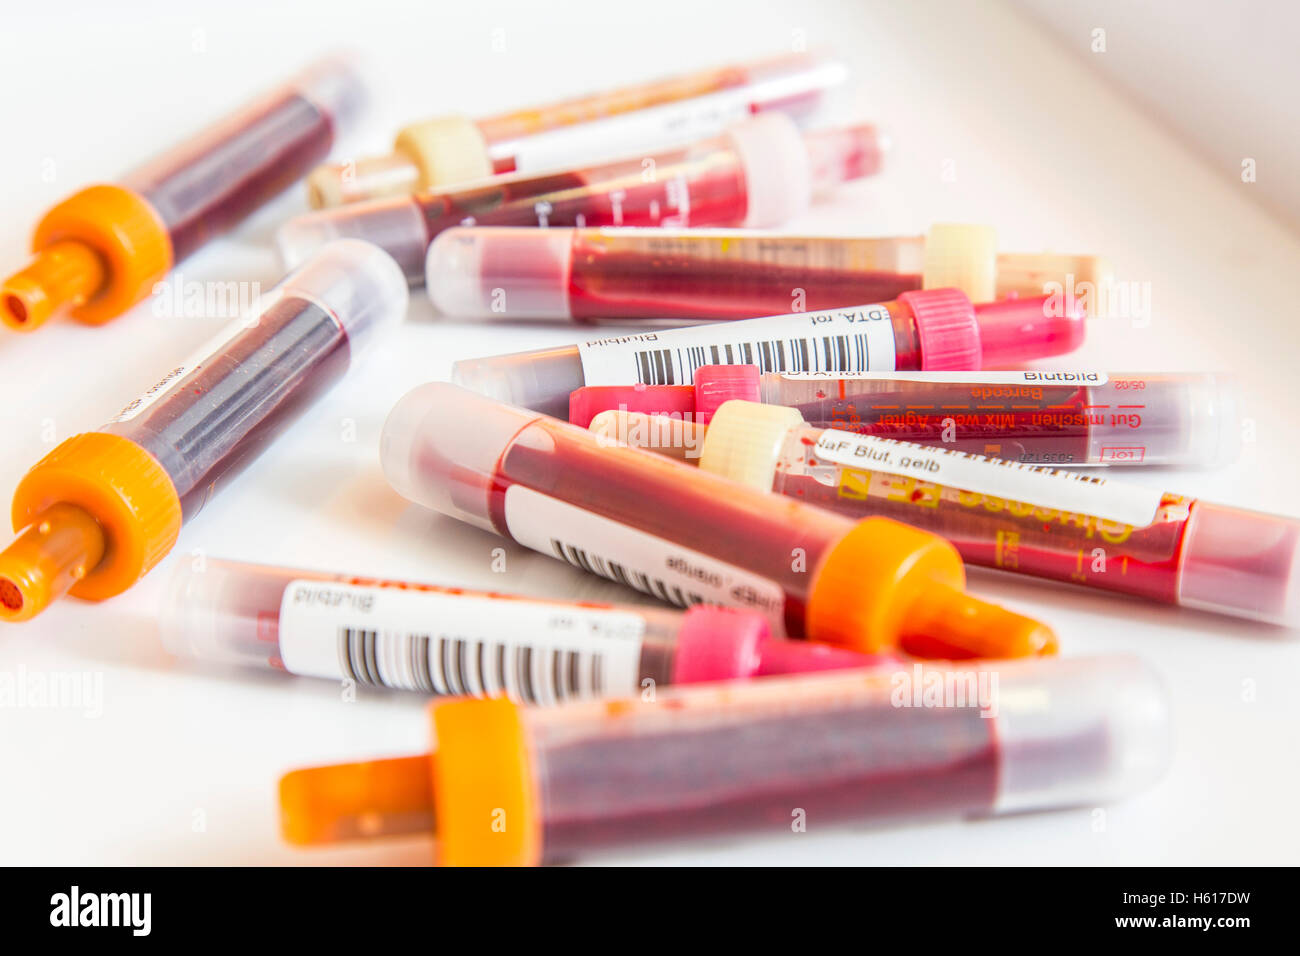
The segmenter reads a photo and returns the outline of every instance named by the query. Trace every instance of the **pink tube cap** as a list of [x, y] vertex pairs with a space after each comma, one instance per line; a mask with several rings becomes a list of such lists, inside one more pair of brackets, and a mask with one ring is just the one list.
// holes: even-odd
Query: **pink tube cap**
[[694, 409], [697, 422], [707, 424], [715, 412], [724, 402], [735, 400], [761, 402], [760, 372], [756, 364], [716, 365], [703, 366], [694, 373], [695, 400]]
[[703, 605], [687, 609], [679, 632], [672, 676], [674, 683], [705, 682], [826, 670], [901, 665], [901, 659], [890, 654], [868, 655], [816, 642], [773, 638], [765, 617], [752, 611]]
[[760, 648], [772, 638], [767, 620], [757, 612], [697, 604], [686, 611], [679, 632], [672, 676], [673, 683], [689, 683], [751, 677], [758, 672], [762, 661]]
[[588, 386], [577, 389], [570, 394], [569, 421], [584, 428], [588, 427], [595, 416], [606, 411], [625, 411], [678, 417], [694, 415], [696, 403], [696, 387], [691, 385], [653, 385], [638, 384], [629, 386]]

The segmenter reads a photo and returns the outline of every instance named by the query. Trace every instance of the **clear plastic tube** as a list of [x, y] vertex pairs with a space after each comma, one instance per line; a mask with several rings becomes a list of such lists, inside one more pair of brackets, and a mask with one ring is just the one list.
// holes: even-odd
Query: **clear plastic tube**
[[424, 282], [427, 246], [442, 230], [459, 225], [565, 226], [599, 225], [682, 226], [734, 225], [767, 226], [778, 224], [805, 210], [815, 194], [843, 181], [876, 173], [881, 161], [881, 142], [873, 126], [858, 126], [804, 133], [784, 114], [770, 112], [739, 124], [719, 136], [648, 155], [637, 155], [576, 168], [494, 177], [430, 192], [354, 204], [293, 219], [278, 230], [277, 243], [284, 262], [290, 266], [333, 237], [350, 236], [375, 242], [396, 258], [413, 286]]
[[1099, 477], [1094, 473], [1065, 471], [802, 424], [795, 410], [735, 401], [722, 406], [708, 425], [698, 460], [702, 469], [848, 517], [885, 516], [946, 537], [969, 563], [1291, 627], [1300, 626], [1300, 520], [1224, 506]]
[[[194, 516], [228, 480], [256, 458], [275, 436], [346, 372], [362, 348], [380, 328], [393, 325], [404, 315], [409, 294], [399, 269], [380, 249], [351, 239], [332, 244], [288, 276], [194, 356], [179, 363], [101, 429], [70, 438], [30, 469], [15, 491], [13, 512], [22, 536], [0, 555], [0, 613], [14, 621], [33, 616], [65, 591], [93, 600], [111, 596], [132, 585], [171, 549], [182, 522]], [[46, 513], [54, 507], [73, 509], [53, 521]]]
[[590, 571], [679, 604], [712, 603], [758, 610], [786, 632], [871, 653], [897, 646], [931, 656], [1013, 656], [1055, 652], [1055, 638], [1044, 625], [966, 595], [960, 559], [947, 543], [888, 521], [859, 523], [796, 502], [784, 501], [641, 450], [610, 446], [581, 428], [494, 402], [446, 383], [429, 383], [407, 394], [389, 415], [381, 442], [381, 459], [388, 481], [404, 497]]
[[[1241, 426], [1234, 379], [1223, 374], [1068, 371], [979, 372], [975, 373], [933, 372], [862, 373], [854, 376], [799, 377], [770, 374], [760, 377], [760, 401], [796, 409], [808, 425], [931, 445], [1025, 463], [1057, 465], [1174, 465], [1214, 467], [1232, 463], [1241, 451]], [[712, 388], [714, 368], [697, 371], [696, 386], [712, 394], [692, 404], [695, 415], [707, 422], [728, 394], [724, 388]], [[730, 377], [727, 368], [716, 367], [718, 374]]]
[[799, 53], [690, 73], [475, 120], [449, 115], [411, 124], [398, 134], [392, 154], [317, 168], [307, 180], [312, 203], [317, 208], [438, 188], [487, 175], [534, 171], [611, 158], [647, 149], [662, 149], [720, 133], [727, 126], [751, 115], [775, 109], [800, 118], [814, 111], [828, 89], [844, 80], [844, 65], [810, 54]]
[[743, 678], [768, 674], [882, 665], [894, 661], [809, 642], [790, 642], [771, 637], [765, 618], [752, 612], [699, 605], [684, 611], [586, 602], [566, 602], [430, 585], [209, 559], [178, 565], [163, 601], [159, 625], [164, 644], [176, 656], [441, 696], [505, 696], [519, 702], [548, 705], [581, 698], [632, 695], [666, 684]]
[[439, 235], [430, 246], [426, 266], [426, 288], [438, 311], [457, 318], [568, 319], [584, 322], [673, 319], [719, 321], [803, 311], [816, 311], [890, 300], [908, 291], [955, 286], [975, 302], [1047, 293], [1049, 283], [1088, 282], [1098, 287], [1103, 267], [1095, 257], [998, 253], [984, 226], [937, 225], [928, 236], [877, 238], [784, 235], [742, 230], [603, 228], [537, 230], [506, 227], [454, 228]]
[[[992, 814], [1109, 803], [1148, 788], [1163, 775], [1171, 752], [1167, 697], [1155, 673], [1133, 657], [1115, 656], [991, 664], [963, 670], [953, 665], [839, 673], [670, 689], [654, 701], [585, 702], [547, 710], [518, 708], [505, 701], [444, 702], [431, 709], [436, 755], [295, 771], [280, 786], [283, 832], [295, 844], [318, 844], [360, 836], [433, 830], [438, 862], [449, 865], [560, 863], [636, 844], [664, 845], [741, 833], [786, 835], [800, 818], [823, 825]], [[494, 832], [480, 821], [503, 818], [511, 824]]]
[[691, 385], [696, 370], [707, 365], [753, 363], [763, 372], [801, 373], [828, 376], [871, 371], [916, 370], [964, 370], [1004, 366], [1071, 351], [1083, 341], [1085, 316], [1048, 295], [975, 305], [957, 289], [936, 289], [905, 293], [889, 302], [588, 340], [576, 345], [454, 362], [451, 377], [457, 383], [494, 398], [559, 417], [567, 416], [571, 393], [586, 386], [659, 385]]
[[320, 62], [244, 108], [125, 176], [120, 185], [91, 186], [52, 208], [37, 228], [32, 247], [37, 255], [25, 269], [6, 281], [0, 297], [0, 316], [15, 329], [30, 330], [67, 307], [74, 318], [96, 325], [109, 320], [144, 298], [172, 266], [212, 238], [228, 230], [301, 177], [327, 154], [341, 130], [352, 123], [363, 105], [365, 92], [350, 63], [333, 57]]

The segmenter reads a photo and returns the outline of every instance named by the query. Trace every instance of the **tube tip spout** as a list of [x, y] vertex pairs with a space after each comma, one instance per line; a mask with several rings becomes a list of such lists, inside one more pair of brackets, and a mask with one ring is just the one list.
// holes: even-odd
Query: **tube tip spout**
[[9, 328], [19, 331], [31, 331], [43, 324], [63, 309], [78, 306], [96, 294], [104, 283], [106, 272], [98, 254], [85, 244], [74, 240], [66, 240], [51, 244], [36, 254], [23, 269], [6, 279], [0, 289], [0, 318]]
[[907, 652], [921, 657], [957, 659], [976, 658], [1012, 658], [1055, 655], [1060, 647], [1053, 630], [1038, 620], [1019, 614], [950, 587], [938, 585], [925, 596], [919, 609], [909, 620], [907, 630], [901, 637], [901, 645]]
[[434, 812], [432, 785], [433, 757], [424, 755], [302, 769], [288, 773], [280, 780], [281, 829], [287, 842], [301, 847], [413, 833], [433, 834]]
[[102, 530], [93, 517], [79, 507], [67, 504], [56, 504], [45, 510], [0, 555], [0, 621], [19, 622], [33, 618], [65, 593], [99, 563], [105, 551], [105, 538]]

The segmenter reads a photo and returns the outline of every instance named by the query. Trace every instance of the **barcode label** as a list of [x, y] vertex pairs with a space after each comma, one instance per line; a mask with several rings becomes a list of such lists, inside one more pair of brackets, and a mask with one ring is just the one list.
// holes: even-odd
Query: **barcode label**
[[278, 628], [281, 659], [289, 673], [441, 695], [507, 696], [516, 701], [547, 705], [574, 699], [634, 693], [638, 688], [644, 619], [634, 612], [617, 609], [575, 607], [558, 603], [418, 589], [352, 585], [318, 580], [291, 581], [282, 598]]
[[813, 452], [825, 461], [867, 471], [910, 477], [956, 489], [1038, 507], [1091, 516], [1135, 527], [1145, 527], [1154, 521], [1164, 493], [1156, 489], [1110, 481], [1091, 472], [1075, 472], [1003, 459], [993, 459], [967, 452], [923, 446], [913, 443], [831, 430], [822, 431]]
[[638, 384], [692, 384], [695, 370], [709, 364], [754, 364], [763, 372], [818, 375], [895, 369], [895, 345], [892, 322], [888, 310], [881, 306], [803, 313], [594, 340], [578, 344], [586, 386]]
[[781, 372], [828, 374], [846, 374], [869, 364], [869, 337], [864, 332], [856, 335], [765, 341], [645, 350], [635, 354], [637, 384], [667, 385], [693, 382], [694, 372], [704, 365], [733, 364], [756, 365], [762, 373]]
[[701, 553], [542, 494], [520, 485], [512, 485], [505, 494], [505, 517], [509, 534], [520, 544], [561, 559], [581, 569], [624, 584], [678, 606], [705, 603], [748, 608], [765, 614], [779, 634], [783, 629], [784, 593], [776, 582]]
[[551, 543], [551, 553], [555, 556], [582, 570], [599, 575], [656, 597], [668, 603], [681, 607], [686, 607], [706, 602], [704, 597], [698, 591], [688, 590], [643, 572], [629, 569], [619, 562], [589, 553], [586, 549], [552, 538]]

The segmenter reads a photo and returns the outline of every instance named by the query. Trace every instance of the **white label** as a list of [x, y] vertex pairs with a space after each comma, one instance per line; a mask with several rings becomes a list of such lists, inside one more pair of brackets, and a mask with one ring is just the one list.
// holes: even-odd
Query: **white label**
[[[117, 415], [110, 419], [110, 423], [123, 423], [133, 419], [167, 395], [189, 375], [204, 365], [238, 335], [250, 327], [250, 320], [244, 316], [222, 327], [216, 335], [170, 370], [156, 383], [122, 409]], [[261, 315], [259, 310], [251, 314]]]
[[1084, 515], [1141, 528], [1153, 523], [1163, 494], [1157, 489], [1111, 482], [1090, 472], [1072, 472], [887, 439], [826, 429], [815, 444], [815, 452], [822, 460], [858, 469], [922, 479], [935, 484], [1046, 508]]
[[787, 380], [810, 381], [831, 379], [899, 381], [944, 384], [1041, 385], [1081, 386], [1097, 386], [1106, 384], [1109, 380], [1107, 373], [1092, 371], [984, 371], [974, 372], [952, 371], [860, 371], [843, 373], [799, 373], [783, 375]]
[[702, 603], [748, 608], [765, 614], [780, 632], [783, 628], [784, 593], [777, 583], [719, 560], [592, 513], [519, 485], [512, 485], [505, 494], [505, 517], [510, 536], [523, 545], [564, 560], [576, 567], [611, 579], [681, 607]]
[[836, 64], [826, 64], [813, 70], [593, 120], [589, 122], [564, 126], [490, 146], [492, 158], [513, 157], [515, 171], [528, 172], [567, 167], [578, 161], [587, 164], [650, 150], [657, 152], [722, 133], [727, 127], [750, 117], [752, 104], [778, 102], [839, 81], [843, 71]]
[[578, 344], [586, 386], [642, 384], [692, 384], [695, 370], [710, 364], [754, 364], [763, 372], [832, 374], [838, 376], [851, 372], [895, 369], [895, 343], [892, 323], [888, 310], [879, 305], [791, 314], [593, 340]]
[[444, 695], [505, 695], [518, 702], [546, 704], [577, 698], [635, 693], [639, 688], [640, 656], [645, 620], [635, 612], [409, 588], [355, 585], [319, 580], [294, 580], [283, 593], [278, 627], [281, 659], [289, 673]]

